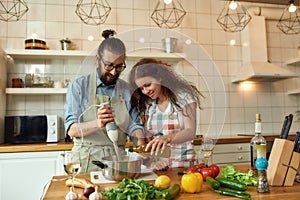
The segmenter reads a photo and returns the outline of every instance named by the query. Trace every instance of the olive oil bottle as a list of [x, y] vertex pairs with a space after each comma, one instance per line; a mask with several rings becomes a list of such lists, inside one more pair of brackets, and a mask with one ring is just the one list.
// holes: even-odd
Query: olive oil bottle
[[255, 175], [257, 175], [257, 170], [255, 164], [256, 159], [260, 157], [266, 159], [266, 144], [267, 144], [265, 139], [262, 135], [261, 122], [261, 116], [258, 112], [258, 114], [256, 114], [255, 128], [255, 136], [251, 139], [250, 143], [251, 161], [251, 167], [254, 172]]
[[151, 149], [148, 149], [146, 152], [145, 147], [147, 146], [139, 146], [133, 147], [135, 146], [129, 146], [128, 151], [130, 152], [134, 152], [138, 153], [143, 156], [151, 156], [166, 158], [169, 158], [171, 154], [171, 150], [169, 146], [166, 146], [163, 152], [160, 152], [157, 154], [154, 153], [151, 155]]

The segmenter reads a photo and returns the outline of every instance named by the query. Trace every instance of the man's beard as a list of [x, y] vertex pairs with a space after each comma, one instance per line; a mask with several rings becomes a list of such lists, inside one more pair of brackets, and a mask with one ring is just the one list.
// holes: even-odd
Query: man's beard
[[112, 81], [108, 81], [106, 78], [106, 75], [110, 72], [107, 72], [103, 74], [100, 72], [101, 74], [100, 78], [103, 83], [108, 86], [108, 85], [112, 85], [116, 84], [116, 82], [119, 76], [119, 75], [118, 73]]

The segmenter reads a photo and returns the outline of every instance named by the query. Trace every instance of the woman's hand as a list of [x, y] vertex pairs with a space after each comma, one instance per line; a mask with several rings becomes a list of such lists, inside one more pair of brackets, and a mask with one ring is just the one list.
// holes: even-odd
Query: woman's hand
[[152, 162], [151, 164], [151, 168], [155, 170], [164, 170], [168, 169], [169, 165], [169, 163], [168, 159], [163, 159], [161, 160]]
[[100, 128], [104, 128], [106, 124], [106, 123], [114, 121], [113, 109], [108, 105], [103, 105], [99, 107], [97, 111], [97, 118], [98, 124]]
[[167, 144], [171, 142], [171, 135], [166, 135], [168, 136], [163, 136], [152, 139], [146, 146], [146, 150], [147, 152], [150, 148], [151, 154], [151, 156], [154, 152], [157, 156], [160, 152], [162, 153], [165, 149], [167, 145]]

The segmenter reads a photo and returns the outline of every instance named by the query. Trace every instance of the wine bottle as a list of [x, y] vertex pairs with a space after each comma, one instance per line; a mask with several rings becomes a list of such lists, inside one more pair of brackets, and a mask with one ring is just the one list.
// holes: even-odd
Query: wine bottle
[[256, 114], [255, 129], [255, 136], [251, 139], [250, 143], [251, 161], [251, 167], [255, 174], [257, 175], [257, 170], [255, 164], [256, 159], [260, 157], [266, 159], [266, 141], [264, 137], [262, 136], [261, 132], [261, 118], [260, 114]]
[[142, 155], [143, 156], [152, 156], [165, 158], [169, 158], [171, 154], [171, 150], [169, 146], [166, 146], [163, 152], [159, 151], [160, 152], [156, 155], [154, 151], [152, 155], [151, 154], [151, 148], [147, 149], [147, 152], [146, 150], [146, 146], [139, 146], [133, 147], [135, 146], [129, 146], [128, 151], [131, 152], [135, 152]]

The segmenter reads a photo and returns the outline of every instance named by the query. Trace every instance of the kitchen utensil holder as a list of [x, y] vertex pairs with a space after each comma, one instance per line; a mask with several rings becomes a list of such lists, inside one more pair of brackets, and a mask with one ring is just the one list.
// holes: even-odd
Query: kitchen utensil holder
[[[293, 155], [294, 144], [296, 144], [292, 141], [291, 141], [284, 139], [275, 138], [270, 155], [269, 160], [269, 165], [267, 171], [267, 178], [270, 186], [283, 186], [285, 182], [288, 170], [288, 167], [284, 166], [283, 164], [291, 165], [290, 164], [290, 162]], [[289, 182], [291, 178], [289, 177], [293, 174], [289, 174], [288, 182]]]
[[293, 186], [297, 172], [295, 169], [298, 169], [300, 165], [300, 153], [296, 152], [293, 152], [292, 155], [291, 162], [290, 160], [289, 166], [293, 166], [292, 167], [288, 167], [287, 175], [286, 175], [284, 183], [284, 186]]

